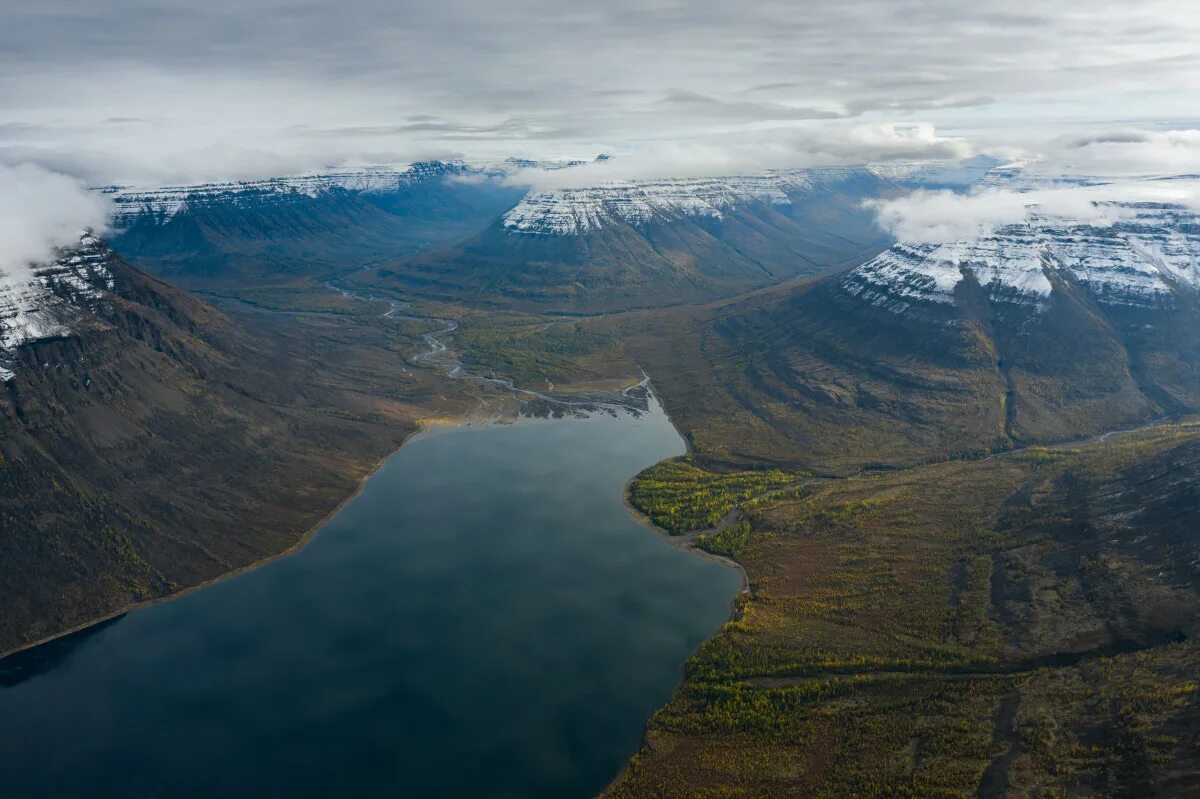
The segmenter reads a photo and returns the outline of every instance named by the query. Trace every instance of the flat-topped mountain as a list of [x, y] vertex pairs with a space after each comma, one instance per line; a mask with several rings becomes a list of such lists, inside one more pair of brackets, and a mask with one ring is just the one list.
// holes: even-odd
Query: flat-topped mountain
[[112, 246], [140, 265], [188, 285], [215, 287], [301, 278], [321, 279], [434, 245], [454, 241], [478, 231], [522, 197], [524, 190], [501, 183], [498, 171], [471, 167], [457, 161], [415, 163], [404, 169], [366, 169], [231, 183], [206, 184], [149, 189], [115, 188], [107, 190], [116, 205]]
[[458, 299], [552, 310], [599, 311], [704, 301], [859, 262], [891, 243], [862, 201], [901, 191], [900, 183], [870, 167], [839, 167], [731, 177], [625, 181], [593, 187], [531, 192], [480, 234], [455, 245], [400, 259], [357, 276], [357, 280], [437, 299]]
[[[792, 291], [778, 292], [717, 310], [702, 326], [702, 360], [686, 378], [690, 386], [716, 384], [704, 408], [674, 407], [704, 449], [736, 461], [749, 456], [842, 468], [865, 464], [906, 464], [957, 453], [984, 452], [1025, 443], [1075, 438], [1200, 408], [1200, 218], [1185, 204], [1139, 201], [1110, 204], [1110, 223], [1076, 220], [1031, 209], [1028, 219], [968, 239], [935, 243], [898, 243], [854, 269]], [[744, 420], [747, 433], [736, 442], [720, 440], [731, 413]]]
[[504, 226], [508, 230], [549, 235], [576, 235], [622, 222], [635, 225], [689, 218], [719, 219], [743, 206], [757, 202], [785, 210], [794, 203], [808, 204], [824, 190], [857, 191], [868, 196], [888, 183], [906, 187], [967, 186], [984, 176], [995, 161], [986, 157], [949, 165], [926, 162], [910, 162], [770, 171], [756, 175], [619, 181], [591, 187], [533, 191], [504, 215]]
[[844, 285], [849, 292], [857, 292], [897, 313], [916, 312], [921, 306], [953, 303], [955, 288], [969, 276], [984, 288], [990, 300], [1043, 309], [1053, 292], [1055, 278], [1077, 282], [1095, 302], [1111, 307], [1159, 308], [1176, 306], [1181, 292], [1192, 294], [1200, 285], [1200, 215], [1184, 206], [1165, 203], [1145, 202], [1114, 206], [1123, 218], [1111, 224], [1102, 226], [1035, 214], [1025, 223], [1005, 225], [982, 238], [936, 244], [899, 243], [847, 276]]

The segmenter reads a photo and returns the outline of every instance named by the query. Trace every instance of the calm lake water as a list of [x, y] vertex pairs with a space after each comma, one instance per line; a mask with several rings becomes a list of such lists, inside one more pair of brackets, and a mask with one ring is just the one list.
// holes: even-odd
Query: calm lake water
[[684, 451], [683, 442], [655, 403], [648, 415], [547, 420], [426, 432], [406, 443], [302, 552], [251, 572], [0, 662], [0, 796], [230, 796], [589, 797], [603, 789], [638, 746], [646, 719], [671, 696], [688, 655], [724, 622], [741, 579], [733, 568], [671, 547], [629, 516], [622, 503], [622, 484], [638, 470]]

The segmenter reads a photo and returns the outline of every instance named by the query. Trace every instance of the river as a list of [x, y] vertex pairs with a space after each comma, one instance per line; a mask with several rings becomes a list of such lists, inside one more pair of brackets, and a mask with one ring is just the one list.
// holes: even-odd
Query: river
[[628, 514], [622, 500], [623, 484], [641, 468], [684, 451], [683, 442], [652, 396], [646, 413], [601, 408], [562, 418], [429, 430], [407, 441], [302, 551], [263, 567], [0, 661], [0, 760], [5, 796], [211, 796], [588, 797], [603, 789], [638, 747], [646, 719], [671, 696], [688, 655], [726, 619], [741, 578], [733, 568], [675, 548]]

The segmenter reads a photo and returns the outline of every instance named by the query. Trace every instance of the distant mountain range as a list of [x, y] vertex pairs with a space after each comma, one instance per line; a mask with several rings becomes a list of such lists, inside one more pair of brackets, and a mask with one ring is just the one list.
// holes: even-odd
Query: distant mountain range
[[489, 222], [520, 199], [524, 191], [492, 178], [496, 176], [458, 162], [425, 162], [401, 170], [371, 169], [235, 183], [207, 184], [150, 189], [107, 188], [116, 205], [112, 246], [140, 265], [192, 287], [214, 287], [327, 277], [461, 238], [483, 229]]
[[916, 186], [966, 186], [996, 162], [981, 158], [949, 165], [929, 162], [797, 170], [731, 177], [620, 181], [587, 188], [531, 192], [515, 184], [527, 170], [569, 171], [584, 161], [543, 162], [509, 159], [496, 165], [473, 166], [458, 162], [426, 162], [399, 169], [365, 169], [246, 182], [145, 189], [109, 188], [117, 207], [113, 246], [140, 265], [192, 286], [214, 287], [330, 277], [373, 266], [357, 280], [422, 296], [560, 310], [604, 310], [710, 299], [860, 261], [891, 243], [861, 202]]
[[600, 311], [706, 301], [864, 260], [891, 243], [889, 237], [874, 224], [874, 214], [862, 207], [862, 200], [900, 191], [898, 184], [866, 167], [805, 170], [757, 176], [619, 182], [595, 187], [530, 193], [473, 238], [394, 261], [356, 276], [355, 280], [422, 296], [547, 310]]

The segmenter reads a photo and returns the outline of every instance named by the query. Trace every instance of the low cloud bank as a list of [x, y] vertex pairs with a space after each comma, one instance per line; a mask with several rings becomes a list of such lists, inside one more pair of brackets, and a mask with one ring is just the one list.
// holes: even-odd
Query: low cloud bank
[[916, 191], [900, 197], [866, 203], [877, 212], [879, 225], [903, 242], [931, 243], [974, 240], [988, 235], [998, 227], [1025, 221], [1035, 214], [1098, 226], [1108, 226], [1137, 213], [1130, 203], [1170, 203], [1200, 211], [1200, 130], [1170, 130], [1166, 131], [1126, 131], [1056, 140], [1048, 147], [1048, 155], [1023, 165], [1012, 186], [989, 187], [967, 193], [944, 191]]
[[954, 241], [972, 241], [986, 237], [1002, 226], [1027, 221], [1034, 215], [1066, 220], [1081, 224], [1104, 227], [1134, 216], [1137, 210], [1128, 204], [1144, 202], [1177, 204], [1200, 212], [1200, 181], [1180, 180], [1153, 180], [1083, 186], [1070, 186], [1025, 190], [991, 188], [964, 194], [950, 191], [916, 191], [902, 197], [867, 202], [866, 206], [876, 211], [878, 223], [899, 240], [910, 243], [940, 243]]
[[808, 130], [773, 131], [731, 140], [683, 143], [655, 143], [602, 160], [566, 169], [531, 168], [519, 170], [508, 179], [511, 184], [542, 190], [591, 187], [621, 181], [724, 176], [754, 174], [773, 169], [859, 164], [882, 161], [960, 159], [974, 154], [974, 148], [964, 138], [940, 135], [931, 124], [888, 124], [870, 125], [828, 125]]
[[1107, 132], [1088, 136], [1060, 138], [1051, 143], [1051, 153], [1046, 159], [1031, 166], [1038, 172], [1063, 176], [1118, 177], [1146, 177], [1189, 174], [1200, 175], [1200, 129], [1177, 129], [1173, 130], [1128, 130]]
[[88, 228], [102, 234], [107, 227], [110, 203], [106, 197], [88, 189], [78, 180], [32, 164], [10, 166], [0, 165], [0, 281], [20, 281], [29, 278], [29, 266], [52, 259], [56, 249], [76, 243], [82, 231]]

